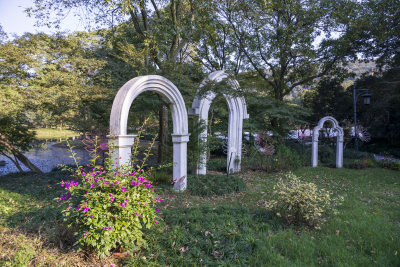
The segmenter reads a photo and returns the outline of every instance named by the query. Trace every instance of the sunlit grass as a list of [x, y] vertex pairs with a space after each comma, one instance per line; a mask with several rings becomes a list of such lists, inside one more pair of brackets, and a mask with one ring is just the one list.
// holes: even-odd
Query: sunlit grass
[[36, 138], [39, 139], [53, 139], [68, 138], [76, 136], [80, 136], [81, 134], [78, 132], [70, 130], [61, 130], [53, 128], [34, 128], [36, 129], [31, 130], [36, 132]]

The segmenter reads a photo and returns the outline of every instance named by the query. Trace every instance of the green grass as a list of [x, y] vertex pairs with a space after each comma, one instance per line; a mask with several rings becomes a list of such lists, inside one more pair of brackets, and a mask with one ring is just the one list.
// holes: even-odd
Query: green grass
[[188, 189], [191, 195], [198, 196], [206, 196], [219, 195], [219, 196], [236, 192], [242, 191], [246, 188], [246, 184], [244, 182], [241, 178], [230, 175], [231, 176], [223, 175], [209, 175], [205, 176], [201, 175], [195, 176], [197, 175], [191, 175], [187, 177], [191, 181], [189, 184]]
[[63, 139], [76, 136], [80, 136], [82, 134], [80, 133], [75, 131], [67, 130], [62, 130], [51, 128], [36, 128], [32, 130], [36, 132], [36, 138], [39, 139], [58, 139], [63, 138]]
[[[72, 246], [73, 240], [72, 231], [64, 227], [60, 222], [60, 211], [57, 205], [52, 199], [59, 195], [61, 191], [57, 184], [66, 174], [57, 172], [44, 175], [28, 174], [14, 174], [0, 177], [0, 265], [11, 266], [38, 265], [42, 264], [71, 266], [78, 265], [98, 265], [115, 264], [131, 266], [270, 266], [400, 266], [400, 172], [378, 168], [372, 168], [363, 170], [320, 168], [300, 168], [293, 172], [304, 180], [313, 182], [337, 195], [342, 195], [345, 199], [343, 205], [339, 207], [340, 214], [329, 219], [320, 230], [286, 226], [281, 219], [263, 208], [264, 201], [270, 199], [272, 188], [282, 174], [268, 174], [260, 172], [249, 172], [237, 176], [243, 178], [246, 185], [243, 191], [213, 195], [193, 194], [190, 189], [194, 186], [200, 188], [204, 185], [195, 181], [196, 177], [188, 176], [188, 190], [182, 193], [173, 193], [171, 186], [160, 188], [164, 199], [162, 211], [164, 222], [158, 227], [146, 232], [148, 247], [139, 251], [130, 258], [122, 260], [111, 257], [98, 261], [93, 255], [75, 252]], [[228, 183], [226, 176], [204, 176], [202, 181], [207, 180], [207, 186], [224, 187], [223, 183]]]

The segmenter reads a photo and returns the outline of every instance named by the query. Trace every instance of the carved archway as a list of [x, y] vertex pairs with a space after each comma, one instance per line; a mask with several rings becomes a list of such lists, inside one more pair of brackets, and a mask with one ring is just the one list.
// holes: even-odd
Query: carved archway
[[110, 121], [110, 139], [114, 143], [115, 149], [114, 153], [119, 161], [119, 165], [130, 164], [131, 149], [136, 135], [127, 135], [127, 124], [129, 112], [132, 103], [138, 95], [146, 91], [154, 91], [164, 96], [170, 104], [170, 108], [172, 116], [173, 126], [172, 143], [173, 141], [173, 178], [175, 182], [174, 187], [175, 191], [182, 191], [186, 189], [187, 183], [187, 142], [189, 141], [187, 112], [183, 98], [180, 92], [174, 84], [164, 77], [156, 75], [150, 75], [146, 76], [140, 76], [130, 80], [120, 88], [114, 100], [111, 112]]
[[343, 144], [344, 134], [343, 130], [339, 125], [336, 119], [330, 116], [328, 116], [323, 118], [319, 121], [317, 126], [313, 128], [312, 143], [312, 167], [317, 167], [318, 163], [318, 142], [319, 132], [320, 130], [323, 126], [326, 121], [330, 121], [333, 125], [333, 129], [337, 131], [336, 157], [336, 167], [338, 168], [342, 168], [343, 166]]
[[[243, 119], [248, 119], [246, 103], [244, 97], [234, 97], [224, 94], [228, 107], [229, 112], [228, 131], [227, 158], [227, 173], [240, 172], [242, 147], [242, 137]], [[201, 97], [197, 94], [192, 104], [192, 108], [189, 110], [189, 114], [197, 116], [199, 121], [203, 121], [207, 126], [209, 108], [210, 108], [212, 102], [216, 96], [216, 93], [210, 91], [203, 97]], [[228, 77], [228, 75], [223, 71], [214, 71], [201, 83], [200, 87], [204, 86], [208, 80], [219, 82]], [[206, 174], [206, 162], [207, 156], [205, 151], [200, 157], [200, 163], [197, 167], [197, 174], [204, 175]], [[229, 83], [236, 91], [239, 87], [239, 84], [236, 80], [230, 79]], [[207, 128], [199, 135], [205, 142], [207, 139]]]

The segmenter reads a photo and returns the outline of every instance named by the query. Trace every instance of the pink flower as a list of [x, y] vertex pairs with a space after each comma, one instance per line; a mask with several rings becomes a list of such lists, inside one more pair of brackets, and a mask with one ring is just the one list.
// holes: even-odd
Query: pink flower
[[107, 143], [105, 142], [101, 143], [100, 142], [99, 148], [104, 151], [106, 151], [108, 148]]

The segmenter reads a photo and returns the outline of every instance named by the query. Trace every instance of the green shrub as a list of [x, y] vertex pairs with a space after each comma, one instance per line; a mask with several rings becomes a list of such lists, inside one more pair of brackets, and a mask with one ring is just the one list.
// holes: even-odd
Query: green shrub
[[352, 159], [371, 159], [373, 158], [371, 154], [367, 152], [363, 152], [359, 151], [357, 152], [353, 149], [345, 149], [343, 153], [343, 157], [345, 158]]
[[170, 171], [166, 170], [162, 170], [160, 171], [154, 172], [150, 175], [148, 179], [153, 183], [157, 185], [162, 184], [169, 184], [173, 183], [172, 175], [171, 175]]
[[211, 159], [207, 161], [207, 170], [213, 171], [226, 172], [227, 166], [227, 160], [226, 155], [225, 157], [211, 158]]
[[355, 159], [357, 160], [353, 160], [349, 165], [349, 168], [357, 169], [361, 169], [370, 168], [374, 166], [374, 161], [370, 159]]
[[279, 171], [286, 170], [292, 170], [298, 168], [303, 165], [302, 164], [301, 157], [292, 149], [287, 146], [282, 144], [277, 146], [277, 150], [276, 154], [275, 163], [273, 166], [271, 166], [273, 170]]
[[331, 164], [335, 162], [336, 154], [336, 149], [335, 147], [331, 147], [327, 145], [323, 145], [318, 148], [318, 158], [321, 163], [326, 164]]
[[238, 177], [233, 176], [221, 175], [200, 175], [196, 176], [192, 175], [194, 176], [189, 176], [188, 181], [188, 189], [192, 195], [208, 196], [213, 195], [221, 195], [233, 193], [242, 191], [246, 189], [246, 185], [242, 179]]
[[276, 172], [288, 170], [292, 170], [304, 165], [304, 161], [300, 155], [293, 149], [283, 144], [281, 144], [276, 147], [276, 152], [272, 155], [268, 155], [259, 151], [251, 153], [249, 153], [255, 155], [250, 157], [244, 158], [243, 163], [243, 168], [248, 168], [252, 170], [260, 170], [270, 172]]
[[385, 159], [378, 162], [378, 163], [380, 167], [393, 170], [400, 170], [400, 161], [391, 160], [387, 159]]
[[301, 225], [307, 225], [311, 227], [319, 228], [321, 224], [325, 222], [327, 218], [327, 214], [332, 212], [337, 213], [335, 207], [341, 203], [342, 199], [332, 199], [330, 192], [324, 189], [318, 189], [316, 185], [313, 183], [302, 182], [297, 176], [290, 172], [285, 175], [285, 179], [280, 179], [278, 183], [274, 186], [273, 199], [266, 203], [266, 208], [275, 212], [279, 216], [283, 218], [288, 224]]

